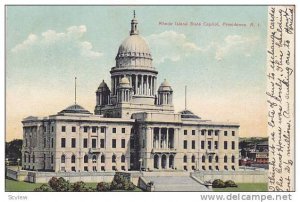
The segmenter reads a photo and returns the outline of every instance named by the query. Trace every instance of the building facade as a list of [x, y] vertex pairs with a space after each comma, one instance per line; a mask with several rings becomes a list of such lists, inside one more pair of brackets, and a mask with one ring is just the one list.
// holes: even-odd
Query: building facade
[[111, 68], [111, 88], [103, 80], [96, 91], [96, 105], [93, 114], [76, 103], [54, 115], [46, 117], [28, 117], [23, 120], [23, 135], [22, 168], [26, 170], [39, 170], [59, 172], [84, 172], [122, 170], [142, 170], [146, 171], [167, 170], [191, 171], [196, 170], [238, 170], [238, 159], [239, 154], [238, 147], [239, 123], [220, 123], [202, 119], [187, 109], [178, 113], [174, 112], [173, 99], [173, 90], [170, 84], [165, 80], [157, 87], [157, 76], [158, 72], [152, 64], [152, 56], [147, 42], [139, 35], [137, 19], [134, 14], [131, 24], [130, 35], [123, 41], [118, 50], [115, 67]]

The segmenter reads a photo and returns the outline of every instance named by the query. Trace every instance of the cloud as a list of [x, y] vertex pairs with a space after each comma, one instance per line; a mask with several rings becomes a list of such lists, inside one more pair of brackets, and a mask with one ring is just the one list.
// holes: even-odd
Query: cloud
[[245, 37], [238, 35], [229, 35], [225, 37], [223, 43], [219, 44], [215, 44], [216, 51], [215, 52], [215, 59], [219, 61], [223, 59], [223, 58], [227, 56], [231, 53], [237, 50], [246, 57], [251, 57], [251, 52], [257, 43], [258, 39], [258, 37]]
[[[10, 50], [15, 54], [26, 51], [32, 51], [32, 49], [36, 49], [39, 51], [47, 52], [47, 48], [49, 51], [56, 49], [65, 49], [60, 52], [71, 52], [73, 53], [77, 51], [82, 57], [92, 58], [96, 58], [101, 57], [104, 53], [97, 51], [93, 50], [93, 46], [91, 42], [82, 40], [83, 36], [87, 31], [86, 25], [82, 25], [78, 26], [72, 26], [67, 28], [65, 32], [58, 32], [54, 30], [48, 30], [44, 32], [39, 35], [33, 34], [31, 33], [22, 43], [18, 44]], [[76, 57], [76, 53], [74, 56]]]
[[147, 37], [146, 37], [149, 42], [151, 45], [151, 49], [153, 50], [155, 61], [158, 63], [163, 63], [165, 60], [178, 61], [184, 57], [192, 53], [202, 51], [204, 50], [198, 46], [194, 43], [188, 40], [186, 36], [184, 34], [178, 33], [174, 31], [164, 31], [164, 32], [157, 34], [153, 34]]

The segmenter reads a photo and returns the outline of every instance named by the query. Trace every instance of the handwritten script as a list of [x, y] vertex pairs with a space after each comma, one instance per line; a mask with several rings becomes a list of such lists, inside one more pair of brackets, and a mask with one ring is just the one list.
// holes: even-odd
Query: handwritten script
[[294, 34], [295, 30], [294, 25], [294, 10], [294, 6], [270, 6], [268, 10], [268, 24], [267, 73], [267, 87], [268, 121], [269, 149], [269, 184], [268, 182], [269, 191], [294, 191], [294, 122], [294, 39]]

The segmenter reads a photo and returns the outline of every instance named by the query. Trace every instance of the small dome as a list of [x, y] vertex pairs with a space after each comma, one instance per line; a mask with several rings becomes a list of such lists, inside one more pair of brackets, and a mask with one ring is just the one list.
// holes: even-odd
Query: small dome
[[74, 104], [59, 112], [58, 114], [71, 113], [87, 114], [92, 114], [87, 110], [85, 109], [81, 106], [77, 104]]
[[186, 119], [202, 119], [200, 117], [194, 114], [194, 113], [189, 110], [184, 110], [178, 113], [182, 114], [181, 115], [181, 118]]
[[164, 80], [161, 84], [158, 90], [159, 91], [173, 91], [170, 85], [166, 79], [164, 79]]
[[124, 77], [120, 80], [119, 87], [126, 88], [131, 88], [129, 80], [127, 77]]
[[108, 86], [104, 80], [100, 83], [100, 84], [97, 90], [97, 92], [102, 91], [109, 90]]

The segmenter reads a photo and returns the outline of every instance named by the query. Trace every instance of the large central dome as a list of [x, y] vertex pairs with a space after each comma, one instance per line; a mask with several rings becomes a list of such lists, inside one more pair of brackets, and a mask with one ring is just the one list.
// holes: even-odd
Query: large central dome
[[139, 32], [137, 28], [138, 23], [136, 18], [134, 15], [134, 17], [131, 21], [131, 25], [130, 36], [127, 37], [122, 43], [119, 47], [118, 52], [116, 58], [116, 67], [114, 68], [120, 69], [118, 68], [129, 69], [153, 69], [152, 64], [152, 57], [149, 46], [148, 45], [144, 38], [139, 35]]
[[146, 41], [141, 36], [137, 35], [131, 35], [125, 39], [119, 47], [118, 54], [119, 57], [126, 56], [145, 56], [150, 58], [151, 56], [150, 50], [148, 45]]

